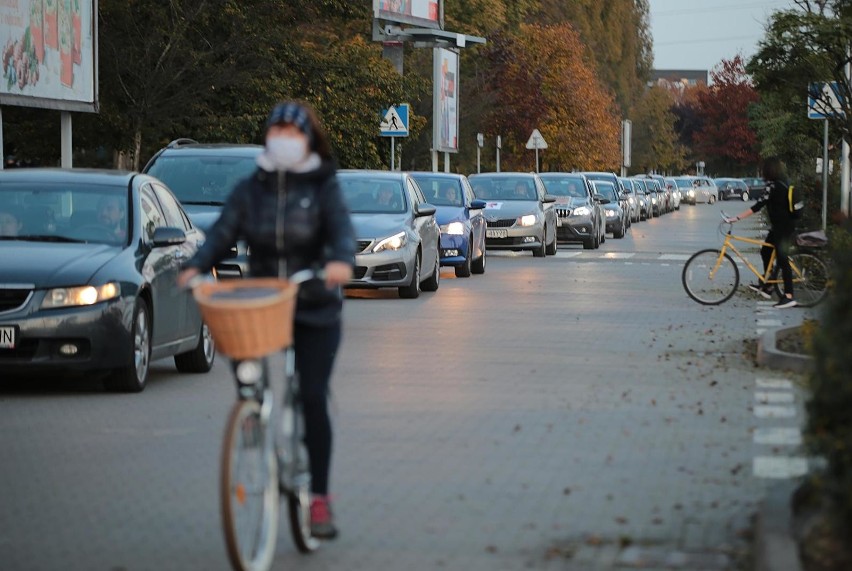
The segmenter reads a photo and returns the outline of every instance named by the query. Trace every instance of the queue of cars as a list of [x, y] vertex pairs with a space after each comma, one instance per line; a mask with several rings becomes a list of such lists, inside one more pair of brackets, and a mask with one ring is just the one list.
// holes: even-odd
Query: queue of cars
[[[179, 138], [155, 154], [141, 172], [31, 169], [0, 172], [0, 256], [4, 261], [0, 297], [0, 373], [47, 371], [102, 373], [108, 388], [125, 391], [143, 391], [151, 360], [172, 356], [180, 372], [207, 372], [215, 359], [215, 345], [189, 292], [175, 287], [180, 264], [195, 253], [237, 182], [252, 174], [263, 147], [256, 145], [207, 145]], [[485, 273], [489, 250], [528, 251], [543, 259], [557, 253], [557, 243], [581, 243], [585, 249], [597, 249], [608, 237], [623, 238], [633, 223], [677, 210], [681, 203], [709, 202], [735, 197], [747, 201], [750, 189], [740, 180], [646, 175], [623, 178], [607, 172], [452, 174], [448, 173], [341, 170], [337, 177], [350, 208], [357, 241], [354, 274], [348, 288], [395, 288], [401, 298], [418, 298], [422, 291], [439, 290], [442, 267], [452, 267], [458, 278]], [[212, 271], [218, 279], [247, 276], [249, 250], [242, 242]]]

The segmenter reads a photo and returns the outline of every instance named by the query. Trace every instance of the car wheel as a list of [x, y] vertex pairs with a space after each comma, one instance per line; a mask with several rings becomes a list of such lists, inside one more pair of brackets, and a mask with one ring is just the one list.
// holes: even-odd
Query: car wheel
[[464, 263], [462, 265], [455, 268], [455, 273], [456, 277], [463, 278], [469, 277], [471, 275], [472, 263], [471, 257], [472, 255], [472, 250], [473, 238], [472, 235], [469, 239], [468, 249], [467, 250]]
[[710, 196], [708, 200], [708, 203], [711, 204], [711, 205], [715, 203], [715, 201], [716, 201], [714, 196]]
[[749, 193], [747, 192], [743, 192], [741, 196], [743, 202], [750, 200], [749, 199]]
[[127, 365], [112, 372], [105, 382], [106, 388], [110, 390], [124, 392], [141, 392], [145, 387], [149, 369], [151, 349], [151, 332], [148, 306], [144, 300], [137, 299], [134, 309], [133, 319], [131, 327], [131, 344], [130, 351], [127, 357]]
[[557, 251], [557, 239], [555, 233], [554, 236], [553, 240], [551, 244], [547, 245], [546, 250], [546, 255], [556, 255]]
[[415, 299], [419, 297], [421, 291], [420, 287], [421, 287], [420, 275], [421, 257], [419, 250], [415, 257], [411, 281], [408, 286], [403, 286], [398, 288], [399, 297], [407, 299]]
[[617, 239], [622, 239], [625, 235], [625, 230], [623, 224], [617, 231], [613, 232], [613, 237]]
[[206, 373], [211, 369], [214, 362], [216, 353], [215, 344], [209, 329], [202, 321], [198, 343], [193, 350], [181, 354], [175, 355], [174, 359], [176, 367], [180, 373]]
[[434, 268], [431, 276], [422, 282], [422, 288], [423, 291], [433, 292], [439, 290], [440, 280], [440, 261], [439, 257], [436, 252], [436, 259]]
[[480, 275], [485, 273], [486, 266], [487, 253], [483, 243], [482, 255], [478, 259], [473, 261], [471, 267], [472, 273]]
[[588, 236], [590, 237], [584, 239], [583, 242], [583, 248], [588, 250], [595, 249], [596, 244], [597, 236]]
[[540, 239], [540, 246], [535, 248], [533, 252], [534, 257], [546, 257], [546, 246], [545, 242], [546, 238], [546, 226]]
[[599, 228], [599, 232], [598, 247], [602, 244], [606, 242], [606, 237], [605, 228], [603, 225]]

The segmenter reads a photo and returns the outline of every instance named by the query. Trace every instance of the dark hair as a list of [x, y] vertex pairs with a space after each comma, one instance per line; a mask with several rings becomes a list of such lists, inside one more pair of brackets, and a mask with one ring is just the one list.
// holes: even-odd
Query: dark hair
[[330, 143], [314, 109], [308, 103], [301, 101], [289, 101], [276, 104], [267, 120], [266, 131], [273, 125], [294, 124], [307, 135], [309, 142], [310, 151], [316, 152], [323, 160], [331, 160], [332, 156]]
[[761, 170], [763, 179], [770, 181], [778, 181], [786, 179], [786, 168], [782, 160], [776, 156], [771, 156], [764, 159]]

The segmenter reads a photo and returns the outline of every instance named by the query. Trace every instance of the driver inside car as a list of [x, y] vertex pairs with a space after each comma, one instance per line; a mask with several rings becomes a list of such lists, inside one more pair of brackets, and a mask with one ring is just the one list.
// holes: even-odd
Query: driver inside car
[[112, 233], [116, 240], [123, 241], [126, 237], [125, 214], [122, 202], [118, 197], [103, 197], [98, 201], [97, 215], [97, 219], [99, 223]]

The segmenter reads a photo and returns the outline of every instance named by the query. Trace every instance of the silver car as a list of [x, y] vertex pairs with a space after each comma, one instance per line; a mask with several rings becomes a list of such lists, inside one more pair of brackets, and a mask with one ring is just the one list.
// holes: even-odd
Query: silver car
[[546, 193], [545, 187], [539, 176], [533, 173], [510, 173], [472, 174], [469, 179], [477, 198], [486, 200], [486, 249], [523, 250], [531, 250], [536, 258], [557, 254], [557, 224], [556, 211], [553, 207], [556, 199]]
[[440, 281], [440, 230], [435, 217], [436, 208], [427, 202], [415, 180], [407, 173], [380, 171], [343, 170], [338, 173], [341, 190], [349, 206], [357, 240], [354, 275], [347, 288], [376, 288], [397, 287], [401, 298], [418, 298], [421, 291], [437, 291]]

